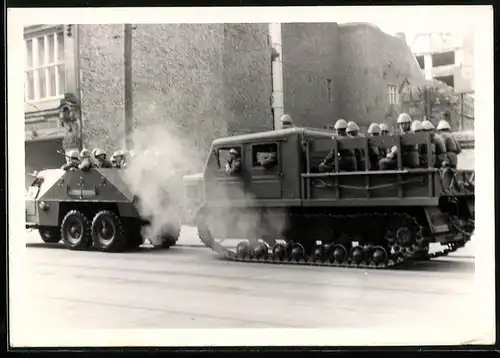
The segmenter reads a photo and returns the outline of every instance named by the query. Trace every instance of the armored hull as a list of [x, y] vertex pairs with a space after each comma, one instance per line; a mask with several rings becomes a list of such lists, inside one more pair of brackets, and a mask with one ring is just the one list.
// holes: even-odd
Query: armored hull
[[[450, 253], [464, 246], [469, 241], [474, 230], [474, 189], [473, 172], [448, 168], [438, 169], [432, 167], [412, 169], [405, 168], [398, 157], [398, 169], [385, 171], [378, 170], [318, 172], [317, 168], [328, 153], [333, 150], [337, 169], [341, 150], [360, 150], [366, 153], [371, 145], [389, 149], [393, 146], [427, 145], [430, 153], [430, 134], [418, 133], [399, 136], [335, 139], [331, 133], [297, 128], [220, 139], [215, 141], [205, 167], [203, 179], [203, 204], [197, 216], [199, 237], [205, 245], [230, 260], [269, 263], [375, 268], [387, 268], [402, 264], [408, 260], [429, 259]], [[243, 170], [237, 175], [228, 175], [221, 167], [221, 152], [235, 147], [241, 154]], [[263, 168], [256, 159], [263, 149], [275, 151], [278, 159], [273, 167]], [[428, 247], [432, 243], [440, 243], [442, 249], [431, 254]]]
[[[85, 250], [93, 246], [100, 251], [111, 252], [118, 252], [137, 247], [143, 243], [144, 239], [141, 232], [143, 227], [149, 224], [148, 218], [141, 217], [137, 208], [138, 198], [132, 193], [123, 178], [123, 172], [119, 169], [93, 169], [86, 171], [66, 171], [59, 169], [44, 170], [37, 174], [28, 185], [26, 196], [26, 227], [38, 229], [42, 240], [48, 243], [56, 243], [62, 240], [68, 249], [77, 250]], [[162, 247], [169, 247], [176, 244], [180, 231], [180, 223], [174, 220], [165, 231], [162, 242]]]

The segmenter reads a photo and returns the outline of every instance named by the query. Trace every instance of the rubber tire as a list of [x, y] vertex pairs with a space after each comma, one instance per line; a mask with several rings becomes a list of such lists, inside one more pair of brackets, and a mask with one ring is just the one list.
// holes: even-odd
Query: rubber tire
[[[61, 224], [60, 233], [62, 239], [67, 249], [72, 250], [86, 250], [92, 245], [91, 232], [90, 230], [91, 226], [89, 219], [85, 215], [79, 211], [75, 210], [70, 210], [64, 217]], [[83, 233], [81, 239], [75, 244], [73, 244], [66, 239], [65, 231], [67, 230], [66, 227], [68, 221], [70, 217], [76, 217], [82, 223], [83, 227]]]
[[[60, 242], [62, 238], [61, 235], [60, 229], [57, 227], [40, 227], [39, 226], [38, 231], [43, 242], [48, 243], [56, 243]], [[50, 235], [49, 237], [45, 236], [45, 233]]]
[[[127, 236], [123, 225], [120, 219], [114, 212], [105, 210], [97, 213], [94, 217], [92, 221], [91, 231], [93, 243], [95, 248], [100, 251], [105, 252], [120, 252], [124, 251], [127, 247]], [[98, 236], [94, 234], [96, 229], [96, 225], [98, 221], [102, 220], [103, 217], [110, 219], [114, 227], [114, 235], [109, 243], [103, 243], [99, 240]]]
[[172, 227], [171, 228], [168, 233], [162, 235], [161, 237], [162, 241], [161, 246], [163, 248], [169, 248], [176, 245], [177, 242], [180, 235], [181, 230], [180, 223], [178, 226]]

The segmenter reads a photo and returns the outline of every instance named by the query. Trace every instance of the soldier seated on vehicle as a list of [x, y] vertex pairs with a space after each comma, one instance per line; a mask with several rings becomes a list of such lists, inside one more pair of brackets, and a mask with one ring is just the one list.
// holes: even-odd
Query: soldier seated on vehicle
[[257, 161], [262, 167], [266, 169], [270, 169], [274, 167], [277, 163], [277, 153], [275, 152], [259, 152], [255, 155], [257, 156]]
[[[124, 160], [125, 152], [122, 150], [118, 150], [114, 152], [112, 158], [113, 167], [119, 169], [124, 167]], [[114, 159], [114, 164], [113, 162]]]
[[439, 168], [442, 166], [443, 162], [447, 161], [446, 147], [443, 139], [440, 134], [436, 133], [434, 125], [429, 120], [424, 120], [422, 123], [423, 130], [432, 134], [431, 137], [431, 144], [433, 156], [434, 164], [434, 168]]
[[[356, 159], [357, 165], [357, 170], [363, 171], [366, 169], [365, 166], [365, 155], [364, 150], [360, 148], [357, 148], [353, 150]], [[357, 124], [353, 121], [349, 121], [347, 124], [347, 130], [346, 128], [347, 135], [351, 138], [364, 137], [364, 135], [360, 134], [359, 133], [359, 128]]]
[[379, 125], [382, 137], [383, 136], [389, 136], [390, 134], [389, 128], [388, 128], [387, 124], [383, 123], [380, 123]]
[[[418, 147], [414, 145], [402, 145], [401, 148], [402, 163], [403, 167], [415, 168], [419, 167]], [[390, 151], [387, 155], [387, 157], [380, 160], [379, 164], [380, 170], [389, 170], [397, 168], [397, 156], [399, 151], [397, 146], [393, 146]], [[412, 121], [410, 115], [403, 113], [398, 116], [397, 123], [399, 124], [401, 132], [404, 135], [410, 133], [411, 129], [411, 125]]]
[[241, 158], [240, 154], [235, 148], [231, 148], [229, 152], [229, 154], [225, 167], [226, 173], [229, 175], [233, 175], [233, 174], [241, 172]]
[[94, 164], [91, 159], [91, 153], [89, 149], [83, 148], [80, 154], [80, 157], [81, 161], [78, 167], [79, 169], [83, 171], [87, 171], [94, 167]]
[[287, 114], [283, 114], [280, 119], [282, 127], [282, 129], [294, 128], [295, 127], [292, 122], [291, 116]]
[[106, 158], [107, 154], [101, 149], [100, 148], [96, 148], [96, 150], [94, 153], [94, 155], [97, 161], [97, 167], [100, 168], [112, 168], [113, 166], [111, 162]]
[[[357, 165], [356, 158], [353, 151], [349, 150], [341, 150], [338, 152], [339, 160], [339, 171], [357, 171]], [[332, 149], [325, 158], [321, 164], [317, 167], [320, 172], [331, 172], [335, 170], [335, 151], [336, 150]], [[341, 138], [347, 138], [347, 122], [343, 119], [338, 119], [334, 127], [338, 133], [332, 139]]]
[[[423, 143], [418, 145], [419, 161], [419, 167], [425, 168], [428, 166], [427, 155], [427, 143]], [[418, 120], [414, 120], [411, 125], [411, 131], [415, 133], [419, 133], [424, 131], [421, 122]]]
[[446, 156], [448, 163], [451, 168], [456, 168], [458, 160], [457, 155], [461, 153], [461, 147], [457, 140], [453, 136], [451, 133], [451, 128], [447, 120], [441, 120], [438, 125], [437, 128], [444, 142], [446, 150]]
[[69, 153], [68, 157], [69, 161], [60, 168], [66, 171], [73, 171], [77, 169], [80, 162], [78, 150], [73, 150]]
[[[371, 144], [369, 148], [370, 170], [378, 170], [379, 168], [379, 161], [381, 158], [385, 157], [386, 153], [385, 149], [382, 149], [377, 146]], [[380, 126], [376, 123], [372, 123], [369, 127], [367, 132], [369, 136], [374, 137], [380, 136], [380, 132], [381, 132]]]

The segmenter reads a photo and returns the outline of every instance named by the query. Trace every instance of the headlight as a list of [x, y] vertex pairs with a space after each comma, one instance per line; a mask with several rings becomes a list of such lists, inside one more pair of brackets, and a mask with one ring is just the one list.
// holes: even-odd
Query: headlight
[[42, 201], [39, 204], [39, 208], [44, 211], [47, 211], [49, 209], [49, 205], [46, 203]]

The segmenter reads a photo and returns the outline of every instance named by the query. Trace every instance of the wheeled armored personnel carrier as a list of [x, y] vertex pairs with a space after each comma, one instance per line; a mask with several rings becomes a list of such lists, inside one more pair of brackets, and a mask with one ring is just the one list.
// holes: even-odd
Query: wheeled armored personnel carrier
[[[432, 167], [412, 169], [403, 167], [402, 158], [398, 155], [396, 170], [379, 170], [319, 172], [318, 167], [330, 151], [334, 150], [335, 168], [339, 168], [340, 154], [343, 150], [358, 150], [368, 153], [370, 147], [387, 148], [415, 145], [426, 146], [429, 163], [433, 163], [430, 133], [413, 133], [404, 135], [346, 138], [338, 138], [330, 132], [303, 128], [293, 128], [217, 139], [213, 142], [200, 183], [202, 204], [196, 218], [200, 240], [208, 247], [230, 260], [269, 263], [279, 263], [376, 268], [392, 267], [412, 259], [430, 259], [457, 250], [469, 241], [474, 230], [474, 171]], [[223, 167], [230, 148], [240, 153], [241, 171], [230, 175]], [[440, 243], [440, 249], [433, 253], [429, 249], [430, 243]], [[370, 168], [368, 155], [365, 155], [365, 168]], [[270, 164], [264, 161], [271, 156], [277, 158]]]
[[[26, 195], [26, 228], [34, 228], [38, 230], [43, 241], [47, 243], [56, 243], [62, 240], [68, 249], [75, 250], [85, 250], [93, 246], [100, 251], [109, 252], [118, 252], [138, 247], [145, 241], [140, 232], [144, 226], [150, 224], [149, 218], [141, 217], [137, 208], [140, 199], [133, 194], [123, 179], [123, 173], [121, 169], [112, 169], [94, 168], [87, 171], [78, 170], [74, 171], [65, 171], [61, 169], [54, 169], [44, 170], [33, 176], [28, 184]], [[175, 245], [180, 234], [180, 223], [177, 219], [173, 218], [168, 226], [162, 232], [160, 239], [161, 246], [165, 248]]]

